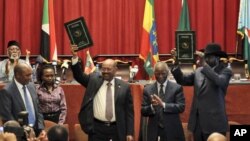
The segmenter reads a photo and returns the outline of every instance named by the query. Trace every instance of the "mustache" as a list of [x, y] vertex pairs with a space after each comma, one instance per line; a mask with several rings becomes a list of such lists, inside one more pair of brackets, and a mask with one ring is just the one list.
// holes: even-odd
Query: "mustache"
[[11, 54], [10, 59], [19, 59], [20, 58], [20, 54]]

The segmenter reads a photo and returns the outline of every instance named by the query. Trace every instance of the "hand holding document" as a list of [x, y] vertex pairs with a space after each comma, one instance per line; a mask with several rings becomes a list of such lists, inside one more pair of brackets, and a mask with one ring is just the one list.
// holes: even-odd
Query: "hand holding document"
[[87, 26], [83, 17], [81, 17], [76, 19], [65, 23], [64, 25], [66, 29], [68, 35], [72, 45], [77, 45], [78, 49], [76, 50], [78, 51], [91, 46], [93, 45], [93, 42], [89, 33]]

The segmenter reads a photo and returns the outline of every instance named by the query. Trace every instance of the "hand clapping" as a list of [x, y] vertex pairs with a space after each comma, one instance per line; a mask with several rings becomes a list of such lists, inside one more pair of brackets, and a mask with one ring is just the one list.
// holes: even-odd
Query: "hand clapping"
[[159, 96], [155, 94], [151, 95], [152, 102], [151, 100], [151, 102], [153, 106], [159, 106], [163, 107], [163, 102]]

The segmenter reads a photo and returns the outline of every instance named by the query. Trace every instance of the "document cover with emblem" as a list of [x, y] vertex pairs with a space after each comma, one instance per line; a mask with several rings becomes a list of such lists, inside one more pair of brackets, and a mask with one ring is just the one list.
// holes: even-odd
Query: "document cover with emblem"
[[89, 33], [87, 26], [83, 17], [82, 17], [75, 19], [71, 21], [65, 23], [64, 25], [66, 29], [68, 35], [71, 42], [71, 44], [73, 44], [78, 46], [78, 51], [91, 46], [93, 45], [93, 42]]
[[194, 63], [195, 59], [195, 58], [194, 54], [196, 49], [195, 44], [195, 32], [193, 31], [176, 31], [176, 43], [177, 59], [178, 61], [184, 63]]

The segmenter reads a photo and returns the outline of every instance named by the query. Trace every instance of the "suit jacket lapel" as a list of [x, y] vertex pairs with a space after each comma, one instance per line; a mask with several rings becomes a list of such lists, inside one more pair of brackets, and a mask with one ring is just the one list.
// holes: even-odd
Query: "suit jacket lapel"
[[94, 90], [94, 92], [91, 96], [92, 100], [93, 99], [102, 85], [104, 81], [101, 77], [98, 77], [98, 78], [95, 84], [92, 84], [96, 86]]
[[199, 73], [199, 78], [198, 87], [198, 91], [197, 95], [201, 94], [201, 92], [204, 88], [206, 81], [206, 77], [205, 79], [204, 73], [203, 75], [200, 71]]
[[32, 99], [33, 105], [35, 112], [36, 114], [37, 108], [35, 103], [37, 102], [35, 101], [36, 99], [34, 95], [36, 92], [35, 90], [31, 88], [31, 85], [27, 85], [27, 88], [29, 92]]
[[[163, 101], [167, 102], [166, 101], [166, 99], [169, 99], [167, 97], [171, 95], [173, 92], [172, 93], [173, 88], [172, 90], [173, 87], [172, 82], [168, 80], [167, 81], [166, 86], [164, 90]], [[168, 94], [167, 95], [167, 93], [168, 93]]]
[[115, 82], [114, 80], [115, 86], [114, 91], [115, 103], [117, 101], [121, 88], [121, 84], [118, 82], [116, 78], [115, 77]]
[[[173, 89], [172, 82], [168, 80], [167, 83], [166, 87], [165, 88], [164, 95], [164, 99], [162, 100], [166, 102], [167, 96], [169, 96], [173, 93], [172, 90], [173, 90], [172, 87]], [[168, 94], [167, 95], [167, 93], [168, 93]]]
[[155, 81], [154, 86], [152, 89], [152, 94], [154, 94], [159, 95], [158, 91], [157, 82], [156, 83]]
[[91, 91], [91, 93], [89, 92], [87, 93], [88, 97], [88, 99], [83, 98], [86, 100], [82, 103], [82, 104], [81, 108], [85, 107], [87, 105], [91, 102], [93, 102], [95, 96], [103, 83], [104, 79], [103, 81], [102, 77], [97, 77], [94, 82], [93, 82], [87, 85], [91, 85], [92, 87], [90, 91]]
[[16, 101], [20, 104], [17, 105], [21, 105], [23, 110], [26, 110], [24, 102], [20, 92], [19, 91], [19, 90], [17, 86], [14, 81], [11, 83], [10, 90], [11, 88], [11, 93], [15, 95], [14, 97], [16, 97]]

